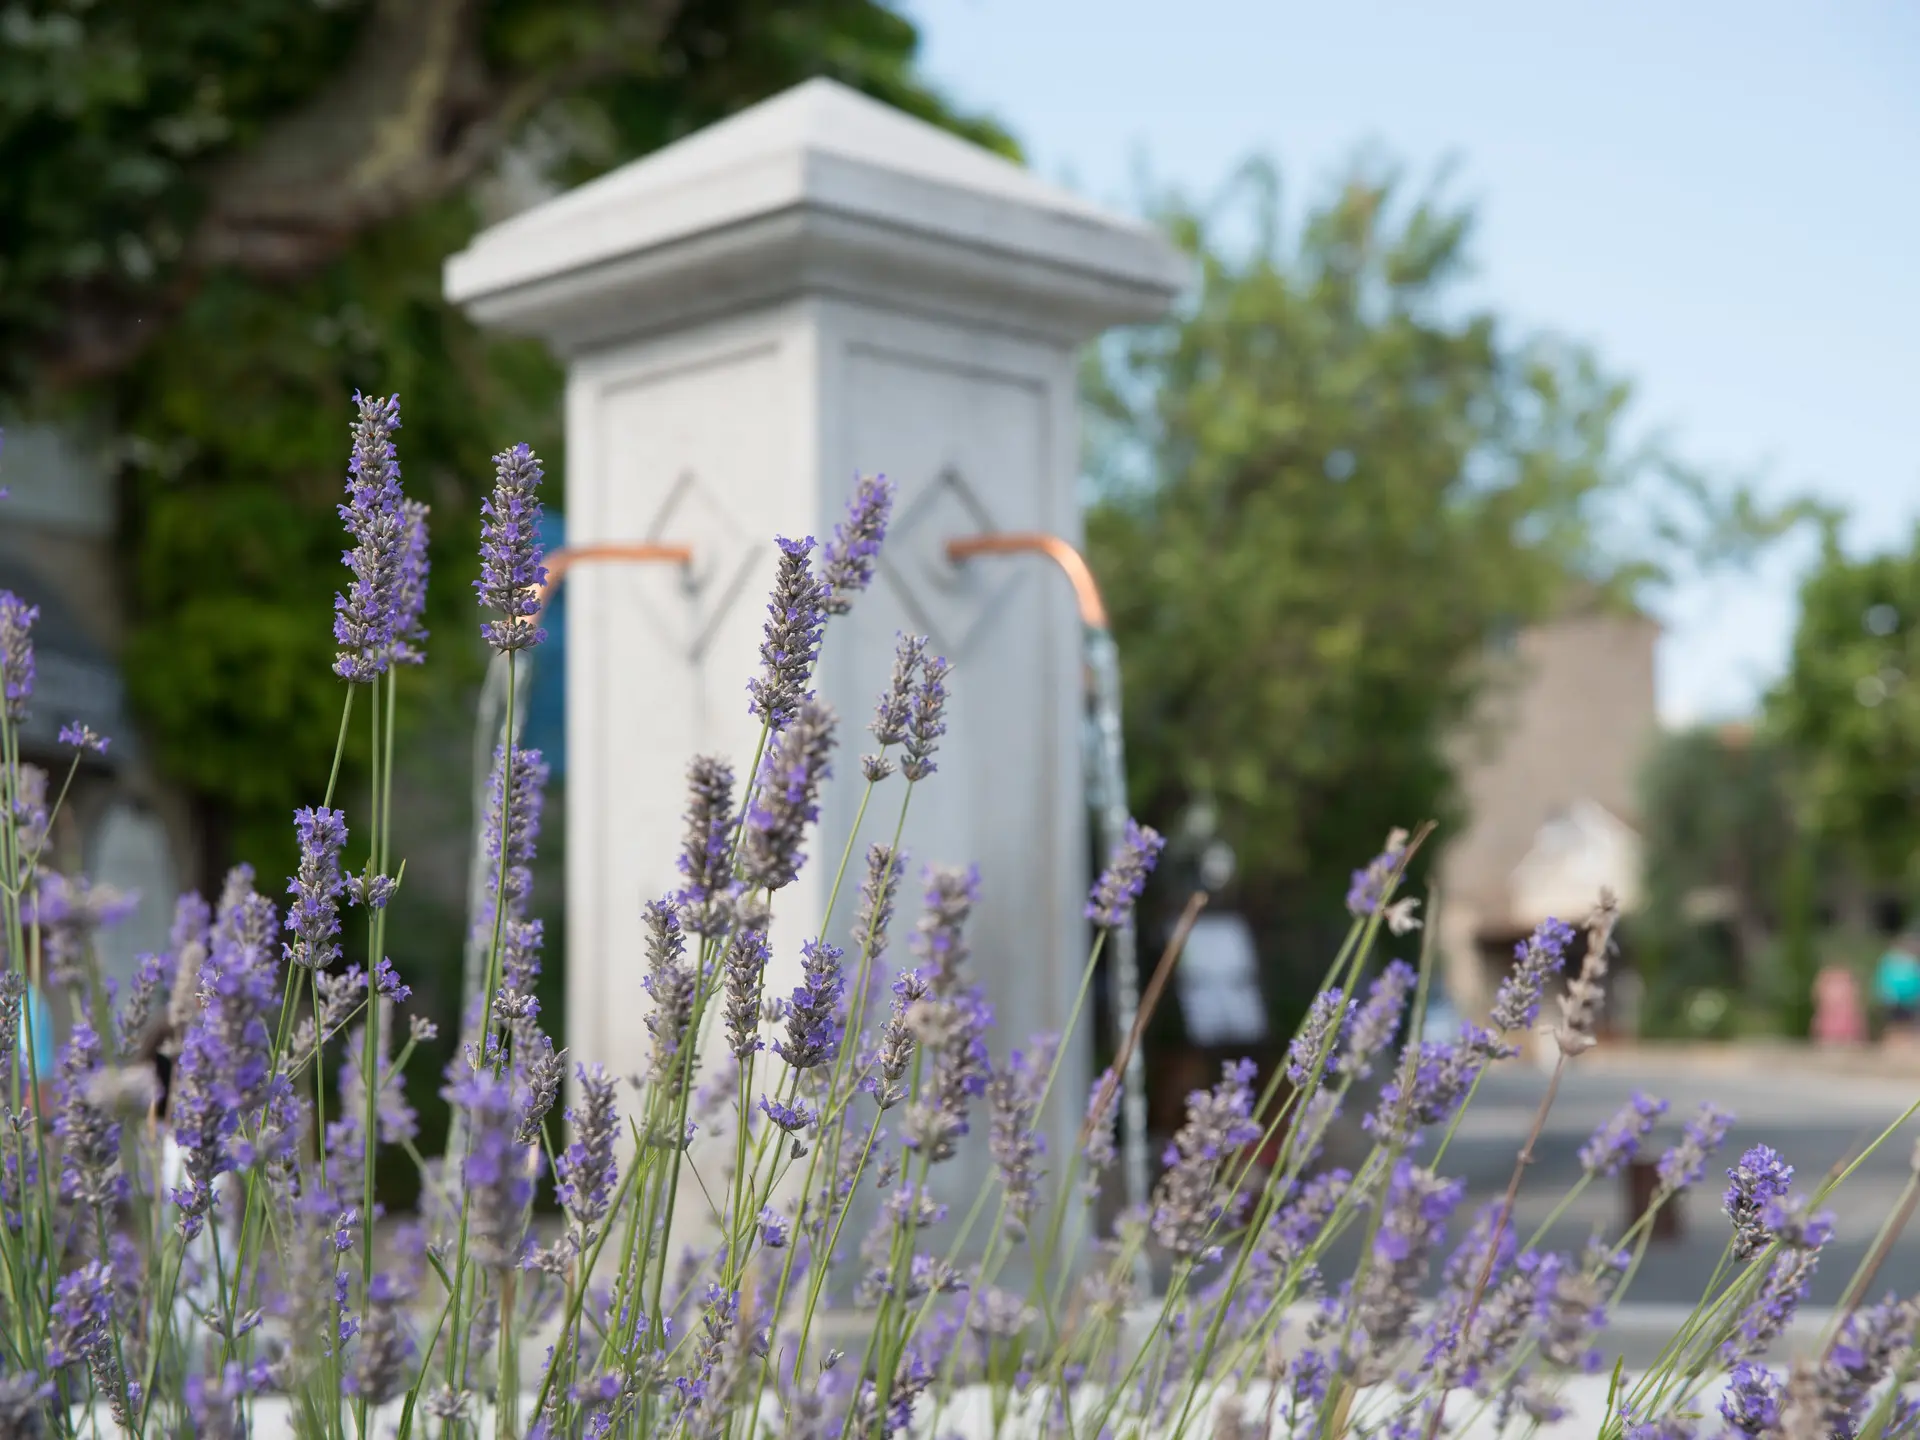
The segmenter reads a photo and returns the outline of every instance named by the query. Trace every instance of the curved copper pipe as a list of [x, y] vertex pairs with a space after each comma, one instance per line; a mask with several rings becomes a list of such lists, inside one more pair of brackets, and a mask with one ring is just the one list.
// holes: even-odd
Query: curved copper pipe
[[601, 542], [561, 548], [546, 555], [546, 580], [539, 590], [539, 599], [544, 606], [572, 567], [584, 561], [613, 560], [635, 562], [667, 562], [685, 565], [692, 562], [692, 548], [684, 544], [653, 542]]
[[1029, 553], [1043, 554], [1057, 565], [1072, 585], [1082, 622], [1089, 627], [1104, 630], [1108, 628], [1108, 617], [1097, 583], [1083, 556], [1076, 548], [1057, 536], [1039, 532], [982, 533], [950, 540], [945, 547], [948, 558], [956, 564], [978, 555]]

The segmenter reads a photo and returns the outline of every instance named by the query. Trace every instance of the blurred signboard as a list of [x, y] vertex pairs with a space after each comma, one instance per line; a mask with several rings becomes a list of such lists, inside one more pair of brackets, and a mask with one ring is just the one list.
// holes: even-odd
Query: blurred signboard
[[1202, 915], [1193, 928], [1175, 971], [1178, 995], [1189, 1039], [1196, 1045], [1207, 1047], [1264, 1042], [1268, 1033], [1267, 1016], [1257, 974], [1257, 952], [1251, 931], [1244, 918], [1228, 912]]

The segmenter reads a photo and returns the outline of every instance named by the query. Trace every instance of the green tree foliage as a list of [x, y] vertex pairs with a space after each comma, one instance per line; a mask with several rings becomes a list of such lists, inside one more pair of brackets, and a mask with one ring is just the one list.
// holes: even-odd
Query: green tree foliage
[[1303, 922], [1335, 920], [1350, 870], [1376, 851], [1391, 825], [1457, 817], [1445, 748], [1486, 680], [1489, 639], [1555, 612], [1574, 582], [1622, 604], [1679, 553], [1736, 555], [1784, 522], [1622, 437], [1627, 389], [1577, 346], [1515, 334], [1493, 314], [1462, 302], [1472, 216], [1433, 193], [1411, 195], [1397, 177], [1360, 171], [1293, 230], [1281, 226], [1272, 172], [1255, 166], [1211, 213], [1175, 203], [1164, 218], [1201, 267], [1197, 292], [1178, 320], [1108, 349], [1097, 368], [1094, 467], [1101, 499], [1089, 522], [1089, 542], [1112, 609], [1126, 671], [1128, 740], [1136, 809], [1170, 824], [1194, 801], [1211, 801], [1241, 862], [1243, 900], [1278, 967], [1325, 950], [1293, 942]]
[[1795, 755], [1804, 776], [1808, 819], [1828, 842], [1840, 849], [1872, 882], [1920, 885], [1920, 532], [1907, 549], [1855, 560], [1845, 554], [1830, 526], [1821, 558], [1802, 586], [1800, 615], [1786, 676], [1767, 699], [1767, 723]]
[[1698, 727], [1666, 736], [1650, 756], [1642, 777], [1640, 815], [1644, 842], [1644, 903], [1633, 924], [1637, 962], [1648, 987], [1642, 1012], [1653, 1026], [1678, 1016], [1686, 992], [1709, 987], [1784, 1006], [1793, 1025], [1810, 977], [1781, 971], [1773, 962], [1794, 959], [1776, 948], [1775, 938], [1799, 924], [1810, 901], [1800, 898], [1805, 858], [1793, 812], [1793, 773], [1786, 749], [1770, 738], [1747, 730]]
[[287, 844], [287, 814], [323, 786], [338, 708], [326, 605], [341, 578], [336, 514], [353, 389], [402, 393], [401, 455], [411, 491], [433, 505], [435, 647], [423, 684], [458, 685], [478, 661], [470, 592], [477, 502], [493, 450], [526, 438], [559, 470], [558, 370], [536, 346], [481, 335], [440, 301], [440, 264], [475, 233], [503, 172], [550, 185], [574, 184], [813, 75], [829, 75], [1009, 153], [1012, 143], [992, 126], [957, 115], [915, 75], [913, 26], [882, 0], [29, 0], [0, 12], [0, 401], [119, 436], [130, 692], [163, 769], [193, 795], [210, 838], [209, 865], [245, 854], [271, 866]]

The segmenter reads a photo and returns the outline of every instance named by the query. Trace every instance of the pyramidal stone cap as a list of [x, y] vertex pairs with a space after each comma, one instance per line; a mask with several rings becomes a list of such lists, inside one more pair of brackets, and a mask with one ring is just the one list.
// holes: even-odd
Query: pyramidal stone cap
[[539, 336], [566, 355], [721, 313], [820, 292], [971, 319], [1072, 344], [1111, 326], [1160, 318], [1191, 281], [1191, 262], [1148, 225], [1111, 214], [1003, 158], [828, 79], [815, 79], [490, 228], [445, 264], [444, 293], [481, 324]]

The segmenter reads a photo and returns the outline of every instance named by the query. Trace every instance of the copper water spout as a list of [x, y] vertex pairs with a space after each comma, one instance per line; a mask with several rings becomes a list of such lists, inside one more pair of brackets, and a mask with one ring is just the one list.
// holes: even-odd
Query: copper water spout
[[685, 565], [692, 562], [692, 549], [689, 545], [657, 542], [600, 542], [561, 548], [546, 555], [546, 580], [539, 590], [539, 598], [543, 607], [549, 601], [569, 570], [577, 563], [607, 560], [634, 562], [664, 562]]
[[978, 555], [995, 554], [1036, 553], [1045, 555], [1057, 565], [1072, 585], [1082, 622], [1091, 629], [1109, 629], [1107, 613], [1096, 581], [1084, 558], [1076, 548], [1057, 536], [1039, 532], [980, 533], [953, 539], [946, 544], [947, 558], [956, 564]]

